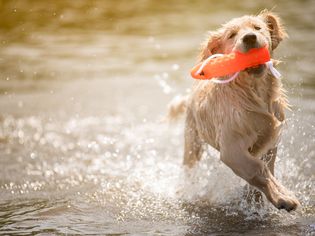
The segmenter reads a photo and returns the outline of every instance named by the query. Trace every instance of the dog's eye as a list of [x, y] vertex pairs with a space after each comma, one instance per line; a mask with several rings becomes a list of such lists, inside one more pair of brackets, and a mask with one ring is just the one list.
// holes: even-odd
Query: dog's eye
[[236, 36], [236, 32], [231, 33], [228, 37], [228, 39], [231, 39], [235, 37]]
[[256, 30], [260, 30], [262, 28], [258, 26], [254, 26], [255, 31]]

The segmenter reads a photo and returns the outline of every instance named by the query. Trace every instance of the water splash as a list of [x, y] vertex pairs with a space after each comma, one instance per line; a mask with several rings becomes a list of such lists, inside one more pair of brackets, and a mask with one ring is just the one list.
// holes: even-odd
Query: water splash
[[[150, 212], [155, 212], [153, 218], [162, 214], [155, 210], [159, 208], [166, 210], [171, 205], [177, 209], [173, 211], [175, 215], [181, 211], [179, 206], [183, 202], [205, 202], [214, 206], [229, 206], [230, 211], [241, 211], [250, 218], [253, 215], [277, 214], [278, 210], [271, 210], [270, 204], [266, 202], [266, 208], [256, 209], [239, 200], [243, 193], [244, 181], [234, 175], [231, 170], [221, 163], [218, 157], [218, 153], [211, 148], [206, 149], [201, 161], [194, 169], [187, 171], [181, 166], [183, 127], [179, 125], [170, 129], [167, 125], [154, 122], [145, 122], [135, 125], [129, 125], [119, 117], [100, 117], [73, 118], [61, 122], [45, 120], [38, 117], [33, 117], [17, 119], [9, 116], [3, 119], [0, 133], [2, 148], [6, 147], [1, 161], [8, 167], [1, 174], [1, 194], [3, 199], [9, 199], [13, 195], [30, 195], [38, 193], [43, 194], [47, 191], [56, 196], [65, 190], [69, 194], [84, 195], [88, 200], [103, 203], [105, 207], [109, 199], [114, 199], [115, 204], [129, 208], [120, 211], [117, 217], [123, 220], [126, 211], [133, 212], [134, 216], [142, 213], [144, 218]], [[312, 206], [313, 202], [313, 176], [308, 175], [308, 169], [313, 168], [310, 154], [301, 162], [297, 163], [296, 158], [287, 147], [290, 146], [283, 143], [280, 147], [276, 174], [284, 184], [298, 194], [303, 206], [302, 212], [296, 214], [303, 214], [308, 211], [313, 214]], [[299, 156], [302, 151], [309, 154], [307, 145], [300, 150]], [[291, 132], [295, 132], [295, 127], [285, 133], [285, 138]], [[124, 126], [123, 130], [118, 131], [112, 127]], [[19, 173], [12, 173], [16, 169], [22, 169]], [[305, 136], [303, 129], [300, 135]], [[293, 139], [285, 139], [290, 143]], [[291, 168], [291, 172], [283, 171]], [[116, 201], [117, 197], [121, 202]], [[172, 213], [168, 211], [166, 215]]]

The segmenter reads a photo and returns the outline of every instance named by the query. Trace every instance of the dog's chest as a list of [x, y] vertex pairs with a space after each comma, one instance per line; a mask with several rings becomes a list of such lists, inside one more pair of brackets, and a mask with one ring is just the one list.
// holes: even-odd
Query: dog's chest
[[218, 149], [222, 133], [223, 128], [229, 127], [232, 130], [245, 135], [249, 135], [255, 138], [258, 145], [257, 144], [256, 150], [261, 149], [267, 145], [274, 142], [273, 140], [277, 140], [280, 128], [279, 127], [279, 122], [275, 119], [274, 112], [272, 108], [272, 99], [274, 96], [271, 89], [265, 84], [263, 89], [255, 92], [255, 87], [250, 87], [244, 88], [229, 86], [222, 87], [214, 86], [210, 83], [203, 83], [195, 92], [193, 98], [193, 104], [196, 123], [199, 134], [203, 140]]

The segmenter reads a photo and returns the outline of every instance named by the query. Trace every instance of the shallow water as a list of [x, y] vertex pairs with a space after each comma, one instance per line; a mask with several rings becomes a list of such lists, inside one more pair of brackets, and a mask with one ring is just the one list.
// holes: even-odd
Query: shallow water
[[[0, 110], [0, 234], [21, 235], [40, 234], [154, 235], [315, 235], [314, 178], [315, 164], [315, 85], [314, 58], [315, 3], [311, 1], [267, 1], [261, 3], [247, 0], [233, 3], [226, 1], [144, 1], [98, 1], [0, 1]], [[195, 61], [197, 49], [207, 30], [216, 28], [222, 23], [234, 17], [249, 13], [255, 13], [264, 8], [275, 7], [285, 22], [290, 36], [277, 50], [276, 56], [285, 62], [280, 67], [292, 106], [292, 111], [287, 113], [288, 120], [280, 145], [276, 173], [282, 183], [295, 193], [302, 203], [302, 207], [292, 214], [276, 210], [267, 202], [262, 206], [255, 206], [242, 199], [244, 183], [219, 161], [218, 153], [209, 147], [201, 161], [192, 172], [190, 177], [185, 176], [181, 163], [183, 152], [183, 121], [171, 126], [163, 122], [167, 104], [175, 95], [186, 92], [192, 84], [188, 72]]]

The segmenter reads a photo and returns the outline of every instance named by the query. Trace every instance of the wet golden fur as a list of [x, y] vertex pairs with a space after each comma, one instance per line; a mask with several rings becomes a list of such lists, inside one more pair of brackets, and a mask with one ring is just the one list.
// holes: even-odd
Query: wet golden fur
[[[281, 127], [285, 119], [284, 110], [289, 106], [280, 80], [273, 77], [265, 67], [258, 75], [249, 71], [242, 71], [235, 80], [227, 84], [216, 84], [209, 81], [196, 81], [190, 95], [182, 100], [177, 100], [176, 104], [170, 105], [170, 116], [174, 117], [186, 109], [184, 164], [191, 167], [201, 158], [203, 143], [209, 144], [219, 151], [221, 160], [234, 171], [233, 172], [264, 193], [267, 198], [275, 207], [289, 211], [295, 209], [299, 204], [298, 200], [287, 191], [274, 177], [274, 165]], [[265, 10], [257, 16], [246, 16], [234, 19], [224, 25], [219, 29], [210, 33], [202, 47], [200, 55], [201, 61], [216, 53], [228, 53], [234, 50], [247, 51], [244, 41], [244, 35], [251, 33], [257, 36], [257, 47], [268, 45], [270, 54], [287, 35], [278, 16], [271, 12]]]

